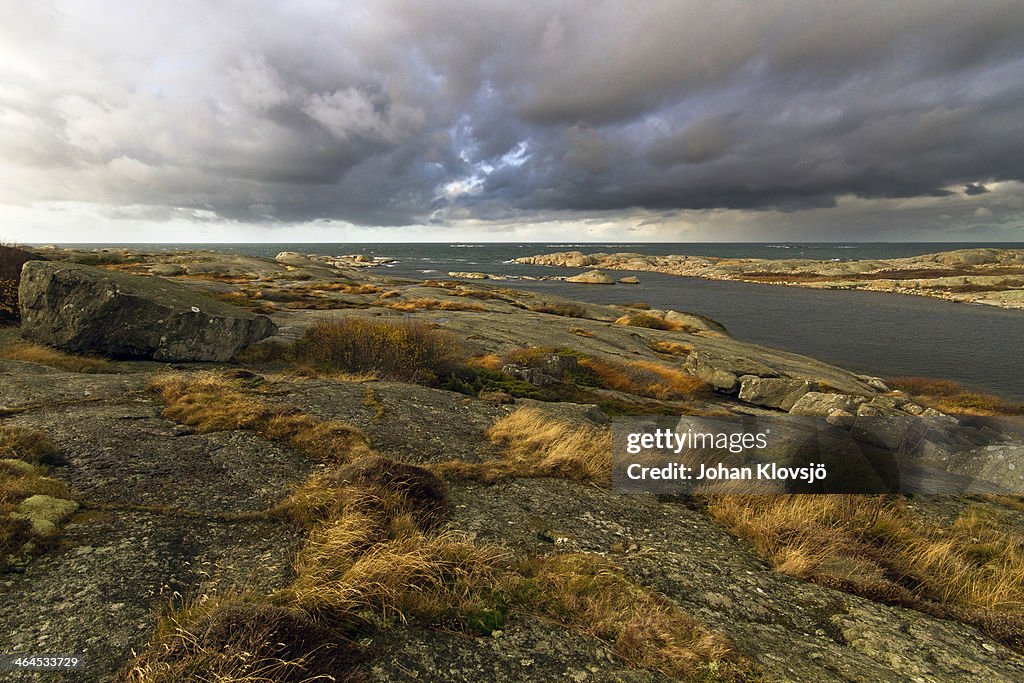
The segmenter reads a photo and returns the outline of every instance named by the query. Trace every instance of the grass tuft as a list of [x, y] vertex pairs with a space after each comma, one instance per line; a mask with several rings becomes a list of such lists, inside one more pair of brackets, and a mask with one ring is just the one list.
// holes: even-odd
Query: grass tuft
[[280, 442], [324, 462], [345, 462], [370, 451], [365, 435], [355, 427], [345, 422], [330, 420], [320, 420], [302, 412], [272, 404], [244, 390], [242, 382], [216, 373], [169, 373], [156, 376], [148, 386], [157, 393], [166, 406], [163, 412], [164, 417], [195, 427], [199, 433], [240, 429], [251, 430], [266, 438]]
[[23, 341], [17, 341], [5, 345], [0, 351], [0, 358], [8, 360], [36, 363], [67, 371], [93, 374], [114, 372], [114, 365], [106, 359], [94, 356], [80, 355], [72, 355], [44, 345]]
[[781, 572], [891, 604], [900, 605], [974, 625], [1010, 647], [1024, 650], [1024, 537], [1018, 529], [972, 507], [949, 525], [940, 525], [909, 509], [901, 499], [847, 495], [787, 495], [779, 496], [720, 496], [710, 499], [709, 513], [733, 532], [746, 539]]
[[448, 461], [432, 465], [431, 469], [446, 477], [492, 481], [510, 477], [559, 477], [606, 486], [610, 484], [611, 460], [611, 435], [608, 429], [587, 424], [577, 425], [552, 417], [546, 412], [533, 408], [522, 408], [498, 420], [487, 430], [486, 435], [491, 442], [506, 447], [502, 459], [473, 463], [458, 461]]

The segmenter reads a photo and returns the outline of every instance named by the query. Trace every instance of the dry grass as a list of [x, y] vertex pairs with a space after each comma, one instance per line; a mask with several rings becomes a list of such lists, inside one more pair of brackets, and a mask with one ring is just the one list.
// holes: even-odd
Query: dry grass
[[652, 361], [633, 361], [601, 360], [590, 358], [584, 358], [579, 361], [581, 366], [590, 370], [599, 377], [603, 386], [610, 389], [640, 396], [662, 400], [675, 400], [692, 398], [709, 392], [709, 387], [705, 382], [681, 370]]
[[470, 366], [494, 372], [499, 372], [506, 362], [501, 356], [493, 353], [488, 353], [474, 356], [466, 360], [466, 364]]
[[209, 597], [188, 604], [161, 617], [150, 643], [143, 653], [128, 663], [114, 680], [129, 683], [177, 683], [181, 681], [215, 681], [219, 683], [305, 683], [314, 681], [359, 680], [352, 676], [356, 668], [367, 657], [359, 645], [315, 620], [301, 608], [266, 604], [254, 596]]
[[432, 465], [431, 469], [446, 477], [480, 479], [488, 482], [509, 477], [559, 477], [606, 486], [610, 483], [611, 461], [611, 435], [608, 429], [587, 424], [575, 425], [552, 417], [544, 411], [532, 408], [522, 408], [497, 421], [487, 430], [486, 435], [491, 442], [506, 447], [501, 460], [472, 463], [461, 461], [448, 461]]
[[324, 462], [344, 462], [370, 451], [365, 435], [355, 427], [345, 422], [319, 419], [299, 411], [272, 404], [251, 393], [244, 391], [241, 382], [215, 373], [170, 373], [157, 376], [148, 386], [158, 394], [166, 406], [163, 412], [164, 417], [195, 427], [200, 432], [208, 432], [240, 429], [251, 430], [266, 438], [280, 442]]
[[669, 331], [679, 330], [684, 326], [680, 323], [666, 320], [651, 314], [641, 313], [639, 314], [631, 314], [623, 316], [615, 320], [615, 324]]
[[452, 335], [417, 321], [390, 322], [359, 318], [344, 318], [324, 321], [307, 330], [294, 347], [296, 361], [323, 372], [375, 373], [382, 377], [393, 379], [428, 383], [451, 370], [462, 358], [458, 343]]
[[649, 348], [657, 353], [672, 356], [685, 356], [692, 352], [694, 347], [689, 344], [667, 341], [650, 340], [647, 344]]
[[583, 306], [579, 304], [571, 302], [558, 302], [554, 303], [548, 302], [538, 304], [527, 307], [530, 311], [566, 317], [583, 318], [588, 318], [587, 309]]
[[12, 424], [0, 425], [0, 459], [15, 458], [36, 465], [51, 465], [64, 464], [56, 446], [45, 432], [32, 428]]
[[998, 517], [975, 506], [948, 525], [940, 525], [908, 509], [901, 499], [845, 495], [788, 495], [780, 496], [720, 496], [710, 500], [709, 513], [736, 534], [749, 540], [779, 571], [888, 603], [901, 605], [975, 625], [999, 641], [1019, 650], [1024, 649], [1024, 537], [1018, 528], [1001, 522]]
[[1024, 415], [1024, 405], [1007, 401], [995, 395], [970, 390], [953, 381], [920, 377], [898, 377], [890, 380], [889, 385], [914, 397], [918, 402], [946, 413], [955, 414], [990, 415], [994, 414], [1013, 415]]
[[110, 361], [96, 356], [76, 355], [69, 354], [44, 345], [28, 342], [19, 341], [13, 343], [5, 344], [0, 350], [0, 358], [11, 360], [36, 363], [71, 372], [88, 373], [109, 373], [114, 372], [114, 366]]
[[442, 300], [429, 298], [418, 298], [385, 304], [385, 307], [394, 310], [405, 312], [410, 312], [421, 310], [464, 311], [483, 311], [487, 309], [484, 305], [474, 302]]
[[587, 338], [591, 338], [595, 336], [592, 332], [583, 328], [573, 327], [574, 328], [569, 328], [568, 332], [575, 335]]
[[522, 579], [513, 583], [514, 599], [526, 609], [542, 614], [607, 643], [618, 656], [633, 666], [661, 672], [669, 676], [690, 680], [705, 680], [712, 670], [717, 674], [717, 680], [743, 678], [744, 673], [752, 673], [752, 667], [737, 660], [722, 667], [730, 652], [729, 644], [723, 637], [708, 630], [669, 600], [626, 579], [617, 567], [603, 558], [582, 554], [554, 554], [529, 559], [517, 567]]

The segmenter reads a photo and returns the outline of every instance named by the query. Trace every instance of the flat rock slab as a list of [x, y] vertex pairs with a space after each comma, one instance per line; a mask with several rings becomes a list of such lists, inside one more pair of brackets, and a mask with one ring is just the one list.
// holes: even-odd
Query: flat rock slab
[[484, 436], [485, 430], [496, 420], [520, 406], [500, 406], [454, 392], [395, 382], [350, 382], [323, 380], [299, 380], [276, 383], [281, 394], [273, 399], [325, 419], [335, 419], [351, 423], [366, 433], [375, 449], [398, 460], [418, 464], [454, 459], [476, 461], [483, 455], [495, 452]]
[[675, 680], [654, 672], [630, 669], [611, 654], [604, 644], [548, 621], [533, 616], [519, 615], [509, 620], [499, 637], [475, 637], [413, 627], [389, 630], [375, 637], [371, 645], [379, 654], [369, 667], [369, 678], [374, 681], [400, 682], [433, 681], [476, 683], [480, 681], [539, 681], [649, 683]]
[[160, 417], [161, 405], [146, 393], [131, 397], [43, 409], [16, 418], [18, 423], [44, 430], [68, 459], [68, 466], [55, 470], [83, 499], [96, 503], [178, 507], [201, 514], [250, 512], [267, 509], [284, 497], [288, 486], [304, 481], [317, 465], [307, 457], [243, 431], [195, 434], [188, 428]]
[[762, 559], [703, 514], [676, 503], [663, 503], [650, 496], [614, 495], [596, 488], [559, 480], [516, 480], [495, 485], [459, 484], [452, 489], [453, 525], [475, 534], [479, 540], [502, 543], [519, 553], [580, 552], [604, 554], [620, 564], [633, 580], [663, 593], [705, 624], [731, 638], [736, 646], [764, 666], [770, 680], [801, 681], [856, 681], [959, 680], [1024, 681], [1024, 658], [967, 626], [930, 617], [916, 611], [883, 605], [774, 572]]
[[71, 263], [34, 261], [24, 266], [19, 292], [23, 337], [79, 353], [96, 353], [114, 357], [142, 357], [165, 361], [227, 361], [241, 349], [276, 332], [275, 324], [268, 318], [203, 295], [184, 285], [157, 277], [138, 276]]
[[[149, 641], [157, 614], [180, 596], [191, 596], [217, 588], [244, 587], [268, 591], [288, 584], [292, 554], [300, 547], [301, 537], [291, 526], [280, 521], [227, 522], [145, 512], [118, 511], [113, 513], [85, 515], [63, 528], [61, 546], [33, 560], [22, 574], [0, 574], [0, 614], [4, 614], [0, 638], [0, 651], [8, 653], [83, 654], [88, 665], [84, 671], [59, 674], [62, 681], [105, 681]], [[54, 674], [37, 674], [39, 680], [54, 680]]]

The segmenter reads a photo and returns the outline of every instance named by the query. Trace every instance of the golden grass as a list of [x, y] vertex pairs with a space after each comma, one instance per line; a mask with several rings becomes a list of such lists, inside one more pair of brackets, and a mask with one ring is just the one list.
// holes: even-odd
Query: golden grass
[[950, 414], [991, 415], [995, 414], [1016, 415], [1024, 414], [1024, 404], [1010, 402], [991, 394], [970, 390], [953, 381], [919, 377], [896, 377], [889, 382], [890, 386], [911, 395], [922, 404]]
[[494, 372], [499, 372], [506, 362], [501, 356], [493, 353], [487, 353], [474, 356], [466, 360], [466, 365]]
[[114, 365], [109, 361], [100, 357], [81, 355], [72, 355], [41, 344], [21, 341], [5, 344], [0, 350], [0, 358], [11, 360], [36, 363], [71, 372], [88, 373], [109, 373], [114, 372]]
[[416, 298], [398, 302], [393, 302], [384, 305], [390, 309], [405, 312], [410, 312], [420, 310], [467, 311], [482, 311], [487, 310], [485, 306], [476, 302], [456, 301], [450, 301], [427, 298]]
[[608, 429], [587, 424], [577, 425], [551, 417], [547, 412], [533, 408], [522, 408], [496, 421], [486, 432], [486, 437], [492, 442], [505, 447], [502, 459], [475, 463], [460, 461], [448, 461], [431, 465], [432, 470], [445, 477], [477, 479], [491, 481], [509, 477], [559, 477], [606, 486], [610, 484], [611, 461], [611, 435]]
[[647, 344], [649, 348], [657, 353], [672, 356], [685, 356], [692, 352], [694, 347], [689, 344], [667, 341], [650, 340]]
[[355, 427], [347, 423], [333, 420], [320, 420], [302, 412], [275, 405], [244, 391], [240, 382], [215, 373], [168, 373], [156, 376], [149, 384], [149, 388], [157, 393], [166, 406], [163, 412], [164, 417], [195, 427], [200, 432], [208, 432], [240, 429], [251, 430], [266, 438], [280, 442], [324, 462], [343, 462], [370, 451], [365, 435]]
[[736, 534], [749, 540], [779, 571], [892, 604], [910, 607], [941, 617], [959, 620], [976, 626], [998, 640], [1019, 650], [1024, 648], [1024, 534], [1012, 525], [1001, 523], [998, 517], [975, 506], [948, 525], [938, 524], [909, 509], [901, 499], [846, 495], [786, 495], [778, 496], [721, 496], [710, 499], [709, 514]]
[[718, 680], [742, 678], [744, 673], [753, 673], [752, 668], [737, 659], [725, 666], [708, 667], [711, 662], [721, 663], [729, 657], [730, 648], [727, 640], [698, 623], [675, 604], [664, 597], [629, 581], [614, 564], [598, 556], [582, 554], [553, 554], [528, 559], [519, 565], [520, 580], [514, 581], [511, 590], [523, 608], [554, 619], [607, 643], [618, 656], [633, 666], [658, 671], [670, 676], [699, 681], [712, 670], [717, 670]]
[[705, 382], [679, 369], [652, 361], [623, 361], [604, 359], [582, 358], [579, 362], [581, 366], [590, 370], [596, 374], [606, 388], [641, 396], [663, 400], [675, 400], [695, 397], [709, 392], [709, 387]]
[[678, 322], [665, 320], [652, 314], [644, 313], [638, 314], [628, 314], [617, 319], [613, 322], [619, 325], [623, 325], [668, 331], [672, 331], [682, 329], [683, 325]]

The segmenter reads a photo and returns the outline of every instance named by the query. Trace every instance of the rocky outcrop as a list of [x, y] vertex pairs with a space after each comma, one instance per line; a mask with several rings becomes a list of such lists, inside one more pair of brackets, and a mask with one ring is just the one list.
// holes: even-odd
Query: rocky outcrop
[[609, 275], [598, 270], [592, 270], [573, 276], [566, 278], [567, 282], [590, 284], [615, 284], [615, 279]]
[[789, 411], [800, 397], [812, 390], [813, 386], [809, 381], [780, 378], [763, 378], [755, 376], [742, 376], [738, 396], [739, 400], [756, 405]]
[[113, 357], [143, 357], [167, 361], [226, 361], [243, 348], [276, 332], [276, 326], [270, 319], [205, 296], [188, 287], [159, 278], [142, 277], [70, 263], [34, 261], [25, 265], [19, 292], [23, 337], [75, 352], [96, 353]]
[[904, 258], [840, 261], [806, 259], [723, 258], [680, 255], [655, 256], [632, 253], [603, 253], [583, 254], [578, 251], [562, 252], [518, 258], [517, 263], [571, 268], [593, 267], [611, 270], [646, 271], [713, 279], [734, 280], [825, 289], [859, 289], [926, 296], [964, 302], [981, 303], [1008, 308], [1024, 308], [1024, 249], [975, 248], [936, 253]]

